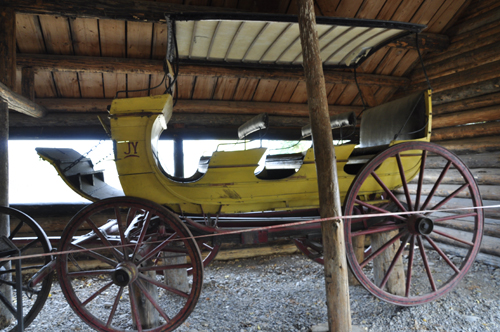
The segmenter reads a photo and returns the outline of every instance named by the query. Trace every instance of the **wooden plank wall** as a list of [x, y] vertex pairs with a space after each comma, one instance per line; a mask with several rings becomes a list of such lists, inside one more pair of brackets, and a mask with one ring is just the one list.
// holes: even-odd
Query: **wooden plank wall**
[[[474, 0], [461, 18], [448, 31], [451, 43], [449, 48], [441, 53], [429, 54], [424, 61], [433, 90], [433, 128], [432, 141], [441, 145], [456, 153], [469, 166], [480, 188], [484, 205], [500, 205], [500, 2], [489, 0]], [[499, 266], [500, 260], [500, 209], [485, 209], [485, 234], [481, 250], [480, 260]], [[411, 75], [412, 85], [404, 93], [426, 87], [425, 76], [421, 68], [416, 68]], [[470, 225], [465, 221], [449, 232], [458, 232], [470, 230]]]

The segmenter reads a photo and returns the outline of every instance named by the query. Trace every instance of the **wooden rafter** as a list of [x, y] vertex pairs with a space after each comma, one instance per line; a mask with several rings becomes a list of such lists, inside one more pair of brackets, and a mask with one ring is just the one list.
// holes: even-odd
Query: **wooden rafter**
[[102, 19], [111, 19], [141, 22], [150, 22], [154, 23], [165, 22], [165, 13], [194, 12], [206, 11], [211, 12], [234, 12], [235, 10], [225, 8], [204, 6], [200, 7], [167, 3], [156, 1], [112, 0], [91, 1], [85, 0], [46, 0], [42, 1], [24, 0], [18, 0], [14, 1], [6, 0], [0, 0], [0, 7], [11, 8], [20, 13], [52, 15], [60, 16]]
[[[163, 62], [159, 60], [136, 59], [126, 58], [93, 57], [77, 56], [69, 56], [22, 54], [18, 54], [17, 59], [17, 65], [21, 67], [30, 66], [37, 70], [87, 72], [100, 73], [104, 72], [123, 73], [133, 73], [156, 74], [163, 72]], [[295, 70], [250, 69], [230, 67], [214, 67], [194, 65], [182, 65], [180, 69], [180, 75], [185, 76], [210, 76], [215, 77], [238, 78], [269, 79], [284, 81], [291, 80], [299, 82], [304, 81], [303, 70]], [[409, 84], [409, 79], [402, 77], [387, 76], [383, 75], [363, 74], [357, 74], [359, 84], [366, 85], [393, 86], [403, 86]], [[352, 72], [339, 71], [330, 70], [325, 72], [325, 83], [339, 84], [355, 83], [354, 77]]]

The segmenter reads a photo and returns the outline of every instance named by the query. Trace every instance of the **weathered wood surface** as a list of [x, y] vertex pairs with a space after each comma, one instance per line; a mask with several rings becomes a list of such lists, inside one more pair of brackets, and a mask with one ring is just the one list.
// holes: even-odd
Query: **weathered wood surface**
[[500, 110], [497, 105], [488, 107], [465, 111], [451, 113], [437, 116], [433, 117], [432, 121], [432, 125], [433, 129], [448, 127], [467, 124], [480, 123], [487, 121], [495, 121], [500, 119]]
[[[373, 260], [374, 283], [377, 285], [381, 285], [384, 278], [388, 270], [392, 263], [397, 252], [400, 247], [399, 240], [397, 242], [391, 245]], [[405, 274], [403, 264], [402, 255], [397, 260], [387, 281], [386, 286], [388, 292], [395, 295], [404, 296], [405, 292]], [[372, 251], [375, 252], [380, 248], [391, 240], [395, 236], [400, 232], [396, 230], [391, 232], [373, 234], [370, 236]]]
[[[442, 206], [441, 205], [440, 210], [448, 209], [448, 211], [442, 211], [444, 212], [448, 212], [452, 211], [457, 214], [463, 214], [470, 213], [472, 208], [470, 199], [462, 198], [454, 198]], [[485, 218], [500, 219], [500, 207], [496, 207], [492, 208], [483, 208]], [[430, 202], [426, 208], [428, 210], [435, 206], [443, 200], [443, 197], [433, 197]], [[499, 201], [497, 200], [483, 200], [483, 206], [499, 206]], [[416, 198], [415, 195], [410, 195], [413, 202]], [[401, 196], [401, 199], [404, 203], [405, 198]]]
[[[165, 13], [177, 13], [182, 12], [187, 13], [200, 11], [200, 7], [191, 6], [172, 3], [129, 0], [105, 0], [97, 2], [82, 0], [44, 0], [43, 2], [26, 0], [11, 1], [3, 0], [0, 3], [0, 7], [13, 8], [16, 12], [32, 14], [41, 14], [72, 17], [103, 19], [110, 19], [130, 21], [164, 23], [165, 21]], [[203, 11], [212, 12], [235, 12], [236, 10], [230, 8], [203, 6]]]
[[32, 117], [39, 118], [43, 117], [46, 113], [45, 108], [36, 104], [32, 101], [14, 92], [6, 86], [0, 82], [0, 99], [1, 99], [8, 104], [8, 108], [30, 116]]
[[476, 97], [438, 105], [433, 106], [433, 115], [437, 115], [456, 112], [488, 107], [500, 104], [500, 93], [493, 93]]
[[[423, 51], [437, 52], [446, 50], [450, 43], [449, 37], [447, 35], [443, 35], [428, 33], [420, 33], [418, 36], [419, 40], [418, 45], [420, 50]], [[417, 44], [415, 36], [412, 34], [390, 43], [386, 46], [390, 47], [406, 49], [416, 49]]]
[[[481, 185], [500, 185], [500, 169], [496, 168], [477, 168], [471, 170], [472, 173], [477, 183]], [[443, 184], [463, 184], [463, 176], [455, 169], [449, 169], [442, 181]], [[424, 172], [424, 184], [434, 184], [437, 180], [441, 174], [442, 170], [440, 169], [426, 169]], [[409, 183], [417, 183], [419, 177], [414, 179]]]
[[[475, 154], [459, 155], [458, 156], [470, 169], [481, 168], [497, 168], [500, 164], [500, 152], [496, 152]], [[426, 167], [429, 168], [441, 168], [441, 169], [445, 166], [447, 161], [441, 157], [433, 156], [428, 156], [426, 163]]]
[[[479, 190], [483, 199], [488, 200], [495, 200], [500, 199], [500, 185], [479, 185]], [[446, 197], [450, 195], [457, 189], [461, 186], [459, 185], [445, 184], [441, 184], [434, 194], [438, 197]], [[422, 185], [421, 191], [423, 195], [428, 195], [433, 187], [433, 183], [429, 181], [429, 184]], [[414, 183], [410, 183], [408, 186], [409, 192], [415, 196], [417, 192], [418, 184]], [[470, 193], [468, 190], [464, 190], [455, 197], [460, 198], [470, 198]], [[401, 188], [394, 191], [400, 194], [404, 194], [404, 190]], [[500, 180], [497, 181], [500, 182]]]
[[486, 136], [484, 137], [479, 137], [463, 139], [455, 140], [444, 140], [439, 142], [439, 146], [440, 145], [458, 154], [475, 153], [491, 152], [495, 152], [500, 150], [500, 136]]
[[[483, 236], [481, 244], [480, 252], [497, 256], [500, 256], [500, 241], [498, 241], [498, 238], [489, 236]], [[454, 229], [447, 228], [439, 226], [434, 226], [434, 229], [452, 237], [467, 241], [471, 241], [473, 233], [468, 232]], [[434, 232], [430, 236], [437, 241], [445, 243], [451, 245], [461, 247], [468, 247], [468, 245], [455, 240], [445, 236], [440, 235]]]
[[[71, 72], [108, 73], [131, 73], [154, 74], [163, 73], [163, 61], [157, 60], [126, 58], [116, 58], [81, 56], [47, 55], [43, 54], [18, 54], [17, 61], [17, 66], [31, 66], [37, 70], [49, 70], [57, 72]], [[287, 81], [304, 81], [304, 74], [302, 70], [292, 69], [288, 70], [270, 69], [259, 69], [205, 66], [182, 64], [179, 74], [183, 76], [209, 76], [214, 77], [268, 79]], [[364, 85], [397, 86], [401, 86], [410, 83], [409, 79], [402, 77], [358, 73], [357, 77], [359, 84]], [[351, 72], [329, 70], [324, 73], [326, 83], [342, 84], [355, 83], [354, 77]]]
[[[315, 21], [314, 5], [313, 0], [296, 0], [299, 10], [299, 29], [302, 48], [304, 73], [306, 82], [312, 135], [314, 146], [314, 152], [318, 177], [319, 210], [322, 218], [341, 216], [342, 214], [337, 171], [335, 160], [335, 151], [332, 143], [333, 139], [329, 122], [328, 104], [320, 52], [319, 41]], [[329, 330], [341, 332], [351, 332], [351, 324], [348, 277], [348, 268], [346, 259], [343, 223], [341, 219], [333, 221], [325, 221], [321, 222], [322, 238], [324, 250], [324, 266], [328, 319]]]
[[35, 101], [35, 91], [34, 86], [35, 74], [33, 68], [29, 67], [23, 67], [22, 70], [22, 82], [21, 95], [29, 100], [33, 102]]
[[[493, 266], [500, 267], [500, 257], [483, 253], [480, 252], [476, 257], [476, 261]], [[449, 254], [457, 256], [463, 257], [467, 254], [467, 250], [462, 248], [442, 243], [440, 243], [439, 248]], [[423, 245], [430, 250], [434, 250], [425, 240]]]
[[[462, 231], [470, 232], [474, 231], [475, 224], [471, 221], [459, 219], [448, 220], [442, 221], [436, 221], [436, 220], [440, 214], [433, 214], [433, 217], [436, 225], [440, 226], [454, 229]], [[500, 238], [500, 224], [492, 224], [484, 223], [484, 235], [492, 236], [493, 237]]]
[[481, 81], [477, 83], [472, 83], [468, 85], [466, 84], [462, 86], [457, 87], [449, 86], [449, 89], [434, 93], [432, 98], [433, 100], [433, 105], [439, 105], [459, 101], [466, 99], [474, 98], [486, 95], [500, 92], [500, 79], [499, 77], [483, 80], [485, 81], [480, 80], [479, 76], [474, 76]]
[[[483, 65], [500, 60], [500, 42], [479, 48], [473, 50], [439, 62], [430, 65], [426, 65], [426, 72], [429, 78], [432, 79], [453, 74], [476, 67], [479, 65]], [[425, 82], [425, 77], [423, 71], [420, 70], [415, 72], [412, 77], [412, 83]]]
[[[254, 114], [267, 113], [270, 115], [280, 115], [294, 117], [308, 117], [308, 109], [306, 104], [288, 103], [260, 102], [232, 101], [216, 100], [178, 100], [173, 113], [206, 113], [229, 114]], [[37, 99], [37, 103], [46, 108], [48, 112], [105, 112], [110, 104], [111, 105], [112, 99], [94, 99], [84, 98], [80, 99], [70, 98], [43, 98]], [[330, 116], [343, 113], [350, 112], [361, 113], [363, 107], [357, 106], [344, 106], [330, 105], [328, 106]]]
[[448, 140], [470, 138], [485, 136], [496, 136], [500, 134], [500, 122], [492, 122], [488, 123], [485, 123], [473, 125], [460, 126], [443, 128], [439, 128], [432, 131], [432, 141], [437, 142], [443, 140]]

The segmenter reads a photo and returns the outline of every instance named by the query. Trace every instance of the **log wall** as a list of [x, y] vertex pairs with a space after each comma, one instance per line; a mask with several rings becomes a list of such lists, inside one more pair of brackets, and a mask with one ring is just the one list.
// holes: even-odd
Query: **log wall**
[[[432, 141], [443, 146], [456, 153], [469, 166], [479, 186], [484, 205], [500, 205], [500, 2], [487, 0], [474, 0], [458, 21], [446, 32], [450, 38], [450, 46], [443, 52], [425, 54], [424, 62], [433, 90], [433, 125]], [[478, 259], [500, 267], [500, 209], [485, 209], [485, 231], [480, 255]], [[403, 94], [426, 87], [425, 75], [421, 68], [416, 68], [411, 75], [411, 85], [399, 94]], [[443, 224], [438, 227], [447, 227], [447, 231], [457, 235], [470, 230], [471, 225], [466, 219], [453, 225]]]

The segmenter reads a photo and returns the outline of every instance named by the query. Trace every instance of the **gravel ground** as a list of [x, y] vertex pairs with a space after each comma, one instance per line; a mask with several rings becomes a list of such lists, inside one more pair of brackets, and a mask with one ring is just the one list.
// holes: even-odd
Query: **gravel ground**
[[[322, 331], [317, 325], [327, 321], [326, 312], [323, 267], [300, 255], [287, 255], [283, 256], [273, 256], [231, 261], [216, 261], [205, 270], [204, 287], [199, 301], [193, 313], [177, 330], [184, 332], [205, 332], [226, 331], [239, 332], [262, 331]], [[361, 331], [385, 332], [392, 331], [500, 331], [500, 269], [479, 263], [475, 263], [470, 272], [454, 290], [444, 297], [434, 302], [414, 307], [400, 307], [383, 302], [375, 298], [360, 286], [351, 286], [350, 291], [352, 322]], [[75, 315], [63, 296], [58, 283], [55, 281], [50, 295], [42, 311], [25, 331], [93, 331]]]

